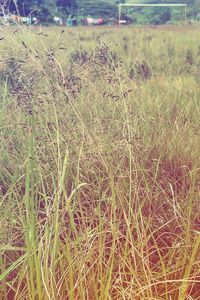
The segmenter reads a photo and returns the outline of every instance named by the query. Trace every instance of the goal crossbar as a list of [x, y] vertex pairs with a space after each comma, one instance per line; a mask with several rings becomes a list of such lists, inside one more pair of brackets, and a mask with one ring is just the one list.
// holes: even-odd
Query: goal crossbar
[[123, 7], [184, 7], [185, 9], [185, 21], [186, 23], [187, 11], [187, 4], [185, 3], [174, 4], [166, 3], [149, 4], [145, 3], [137, 3], [133, 4], [122, 3], [118, 4], [119, 12], [119, 26], [121, 22], [121, 12]]
[[157, 7], [185, 7], [188, 5], [186, 4], [172, 4], [162, 3], [158, 4], [160, 3], [154, 4], [138, 4], [140, 3], [134, 4], [121, 4], [123, 3], [119, 4], [119, 6], [139, 6], [143, 7], [141, 6]]

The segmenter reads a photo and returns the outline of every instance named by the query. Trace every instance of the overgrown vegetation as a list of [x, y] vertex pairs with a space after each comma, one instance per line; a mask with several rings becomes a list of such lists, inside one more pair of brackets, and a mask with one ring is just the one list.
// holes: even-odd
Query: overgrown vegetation
[[61, 299], [164, 299], [169, 300], [200, 299], [200, 251], [199, 172], [200, 168], [199, 143], [200, 92], [199, 79], [200, 47], [198, 43], [199, 28], [179, 28], [137, 29], [87, 30], [77, 29], [64, 32], [59, 29], [46, 29], [42, 32], [31, 29], [6, 27], [1, 30], [0, 67], [0, 87], [1, 91], [0, 112], [0, 299]]

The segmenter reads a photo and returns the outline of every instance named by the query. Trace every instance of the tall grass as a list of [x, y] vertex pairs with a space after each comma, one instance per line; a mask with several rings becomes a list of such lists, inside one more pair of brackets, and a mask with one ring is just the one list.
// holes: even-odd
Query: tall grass
[[[1, 71], [0, 80], [1, 97], [0, 106], [0, 217], [0, 299], [61, 299], [167, 299], [200, 299], [200, 281], [199, 174], [200, 159], [199, 154], [199, 121], [200, 105], [198, 28], [189, 27], [183, 32], [179, 28], [139, 29], [76, 29], [63, 32], [58, 29], [45, 28], [43, 32], [33, 28], [5, 27], [1, 32], [0, 67]], [[190, 41], [190, 48], [185, 44], [185, 40]]]

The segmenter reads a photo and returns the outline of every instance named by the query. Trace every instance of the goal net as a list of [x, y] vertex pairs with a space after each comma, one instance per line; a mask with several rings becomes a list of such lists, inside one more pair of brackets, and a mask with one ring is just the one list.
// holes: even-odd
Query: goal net
[[[140, 12], [141, 8], [152, 8], [156, 9], [155, 12], [158, 16], [159, 14], [161, 15], [163, 11], [162, 8], [169, 8], [167, 9], [173, 8], [177, 8], [182, 9], [183, 14], [182, 15], [182, 20], [183, 18], [185, 23], [186, 23], [187, 15], [187, 4], [182, 3], [176, 4], [163, 3], [151, 4], [144, 3], [138, 4], [140, 3], [132, 4], [122, 4], [122, 3], [118, 5], [118, 19], [119, 25], [125, 24], [127, 23], [125, 17], [124, 19], [125, 11], [127, 14], [131, 10], [131, 14], [134, 20], [134, 15], [136, 16]], [[168, 16], [163, 14], [164, 18], [164, 22], [167, 21], [166, 17]], [[166, 14], [168, 13], [166, 12], [165, 12]]]

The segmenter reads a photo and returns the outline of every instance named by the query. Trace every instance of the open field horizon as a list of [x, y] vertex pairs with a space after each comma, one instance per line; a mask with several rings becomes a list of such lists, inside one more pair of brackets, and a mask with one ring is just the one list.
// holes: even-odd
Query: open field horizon
[[62, 28], [42, 27], [39, 31], [24, 27], [8, 27], [0, 30], [0, 247], [0, 299], [17, 300], [69, 300], [122, 300], [154, 300], [196, 300], [200, 299], [200, 119], [200, 27], [192, 26], [176, 27], [161, 26], [156, 27], [122, 28]]

